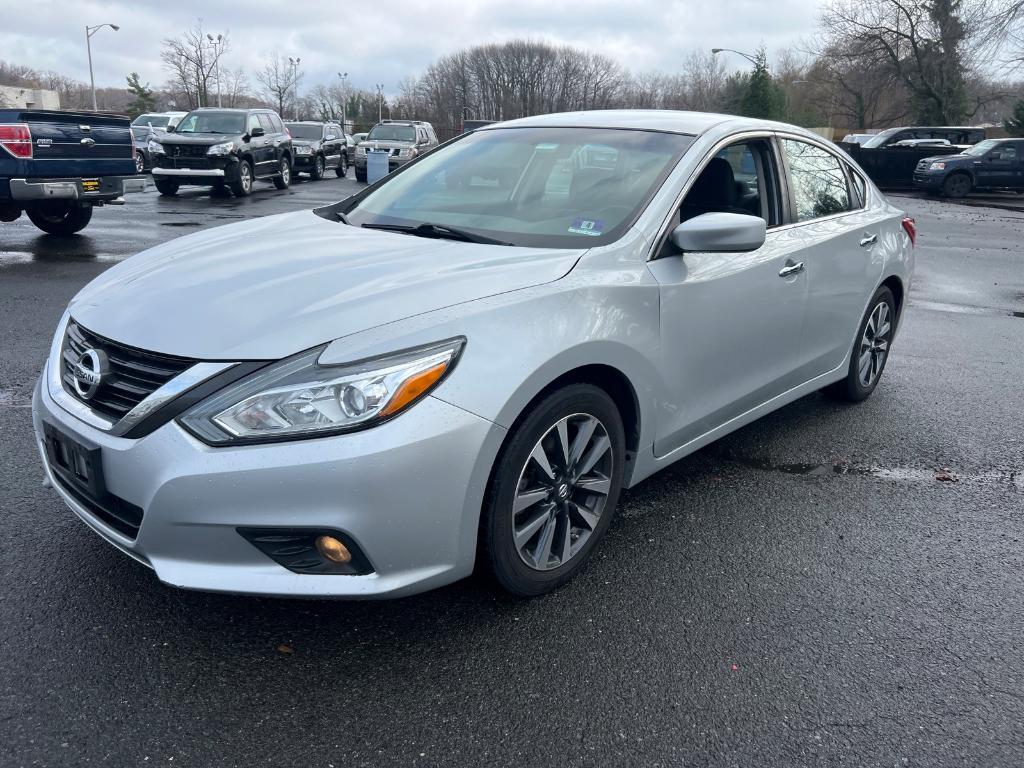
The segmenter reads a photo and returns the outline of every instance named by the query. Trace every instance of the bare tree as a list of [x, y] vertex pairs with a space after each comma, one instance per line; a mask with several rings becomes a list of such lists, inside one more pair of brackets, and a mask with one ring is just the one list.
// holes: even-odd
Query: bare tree
[[288, 58], [275, 51], [264, 68], [255, 75], [257, 81], [262, 87], [262, 92], [265, 98], [276, 106], [278, 113], [284, 117], [286, 111], [286, 107], [294, 104], [297, 97], [298, 83], [304, 73], [291, 64]]
[[210, 81], [214, 76], [218, 61], [229, 50], [229, 41], [225, 35], [217, 47], [212, 46], [203, 30], [201, 19], [179, 38], [168, 38], [163, 41], [161, 57], [165, 71], [169, 74], [168, 90], [173, 93], [178, 103], [187, 105], [189, 109], [209, 104]]

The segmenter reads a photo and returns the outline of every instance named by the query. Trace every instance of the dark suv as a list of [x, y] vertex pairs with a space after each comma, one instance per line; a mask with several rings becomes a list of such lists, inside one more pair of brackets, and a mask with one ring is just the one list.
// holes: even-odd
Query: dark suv
[[420, 154], [438, 146], [438, 139], [431, 124], [423, 121], [403, 120], [384, 120], [373, 127], [364, 140], [357, 145], [355, 156], [356, 181], [365, 182], [367, 178], [367, 150], [384, 150], [388, 152], [389, 172], [412, 160]]
[[292, 136], [294, 151], [294, 173], [307, 172], [313, 180], [320, 180], [328, 169], [334, 169], [338, 177], [345, 177], [350, 163], [347, 138], [339, 124], [328, 122], [304, 121], [286, 123], [286, 127]]
[[913, 176], [915, 186], [933, 194], [941, 193], [949, 197], [958, 198], [964, 196], [973, 189], [1004, 189], [1024, 192], [1024, 139], [991, 139], [980, 142], [958, 154], [950, 154], [923, 158], [918, 163]]
[[270, 179], [279, 190], [290, 186], [293, 158], [292, 140], [276, 112], [265, 109], [235, 109], [201, 108], [189, 112], [173, 130], [149, 142], [149, 152], [153, 162], [152, 176], [159, 192], [164, 195], [175, 195], [182, 184], [204, 185], [216, 188], [228, 187], [238, 197], [250, 195], [253, 179]]

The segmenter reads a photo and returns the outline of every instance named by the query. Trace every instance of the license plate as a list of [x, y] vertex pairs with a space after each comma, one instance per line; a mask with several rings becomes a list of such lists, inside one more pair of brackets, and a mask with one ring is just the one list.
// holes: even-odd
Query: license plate
[[99, 192], [101, 187], [101, 183], [99, 179], [83, 179], [82, 182], [83, 192]]
[[98, 447], [90, 447], [65, 433], [48, 423], [44, 423], [44, 442], [50, 469], [64, 484], [94, 500], [102, 498], [106, 493], [102, 470], [101, 451]]

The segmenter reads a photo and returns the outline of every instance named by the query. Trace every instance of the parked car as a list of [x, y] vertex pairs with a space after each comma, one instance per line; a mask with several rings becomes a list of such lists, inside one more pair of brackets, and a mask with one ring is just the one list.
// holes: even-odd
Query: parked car
[[[532, 116], [464, 134], [342, 202], [318, 209], [269, 216], [191, 234], [114, 265], [78, 293], [59, 323], [32, 406], [47, 477], [67, 504], [108, 542], [154, 569], [158, 578], [177, 587], [274, 595], [375, 597], [411, 594], [468, 576], [477, 562], [515, 595], [539, 595], [567, 581], [593, 552], [611, 523], [620, 491], [762, 415], [820, 389], [855, 403], [869, 397], [879, 383], [900, 323], [913, 267], [914, 223], [884, 198], [843, 151], [807, 130], [771, 122], [699, 113], [629, 110]], [[604, 553], [629, 568], [628, 548]], [[742, 168], [753, 168], [755, 183], [736, 185]]]
[[88, 225], [95, 207], [107, 204], [122, 204], [124, 193], [144, 190], [146, 180], [135, 176], [134, 142], [127, 117], [90, 112], [0, 108], [0, 222], [13, 222], [25, 212], [36, 227], [50, 234], [69, 235], [78, 232]]
[[328, 169], [334, 170], [338, 177], [345, 177], [349, 164], [349, 146], [346, 136], [339, 124], [310, 121], [288, 122], [285, 125], [291, 135], [294, 149], [294, 173], [307, 172], [313, 180], [320, 180]]
[[389, 154], [388, 159], [389, 171], [393, 171], [421, 154], [437, 146], [439, 142], [431, 124], [423, 121], [399, 120], [385, 120], [373, 127], [364, 140], [356, 147], [355, 166], [357, 181], [367, 182], [367, 150], [387, 150]]
[[367, 132], [358, 132], [360, 133], [355, 133], [351, 136], [356, 146], [365, 140], [368, 134]]
[[149, 141], [149, 151], [153, 161], [152, 175], [158, 191], [163, 195], [175, 195], [183, 184], [211, 186], [216, 189], [228, 187], [238, 197], [250, 195], [253, 181], [257, 179], [270, 179], [278, 189], [286, 189], [290, 184], [294, 157], [291, 137], [277, 113], [267, 109], [237, 109], [201, 108], [189, 112], [172, 131]]
[[862, 144], [873, 136], [873, 134], [861, 133], [855, 133], [853, 134], [848, 134], [843, 137], [840, 143], [857, 144]]
[[985, 132], [983, 128], [965, 127], [910, 127], [908, 128], [892, 128], [884, 130], [861, 143], [861, 146], [868, 149], [898, 146], [906, 146], [903, 142], [910, 140], [937, 139], [945, 139], [949, 144], [958, 145], [973, 145], [985, 139]]
[[991, 139], [980, 142], [958, 154], [922, 158], [915, 169], [913, 178], [915, 186], [930, 193], [940, 194], [959, 199], [975, 189], [1006, 189], [1020, 192], [1024, 190], [1024, 139]]
[[923, 147], [938, 146], [947, 147], [951, 146], [950, 142], [946, 139], [930, 138], [932, 139], [904, 139], [889, 145], [893, 147]]
[[130, 123], [135, 142], [136, 172], [141, 173], [150, 168], [152, 164], [148, 147], [148, 143], [151, 138], [158, 138], [169, 130], [174, 128], [188, 112], [165, 112], [161, 113], [146, 113], [138, 116]]

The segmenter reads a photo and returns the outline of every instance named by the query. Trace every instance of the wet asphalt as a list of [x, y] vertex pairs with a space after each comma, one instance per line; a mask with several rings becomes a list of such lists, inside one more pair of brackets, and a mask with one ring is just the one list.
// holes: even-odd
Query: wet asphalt
[[0, 766], [745, 766], [1019, 766], [1024, 764], [1024, 340], [1024, 212], [894, 196], [919, 222], [918, 270], [901, 336], [875, 396], [857, 407], [810, 395], [680, 462], [627, 493], [603, 545], [582, 575], [557, 593], [528, 603], [512, 600], [478, 579], [396, 602], [360, 603], [269, 600], [185, 592], [162, 586], [147, 569], [104, 544], [44, 487], [31, 436], [29, 397], [53, 329], [68, 299], [89, 279], [133, 252], [199, 228], [329, 202], [356, 191], [354, 181], [331, 179], [278, 192], [265, 183], [246, 201], [188, 191], [172, 201], [144, 192], [124, 207], [102, 209], [82, 236], [64, 240], [43, 236], [26, 221], [0, 225], [0, 511]]

